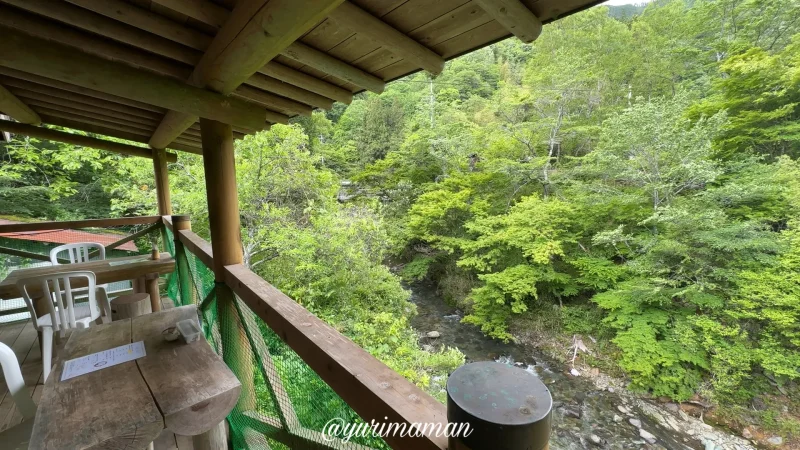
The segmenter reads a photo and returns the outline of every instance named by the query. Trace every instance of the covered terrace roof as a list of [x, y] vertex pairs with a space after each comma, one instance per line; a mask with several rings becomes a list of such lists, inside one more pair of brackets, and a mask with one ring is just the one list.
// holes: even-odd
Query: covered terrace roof
[[[529, 43], [539, 35], [543, 24], [600, 2], [594, 0], [101, 0], [0, 0], [0, 110], [22, 124], [39, 125], [43, 123], [144, 143], [155, 149], [167, 148], [201, 154], [199, 116], [233, 125], [235, 139], [298, 115], [310, 115], [314, 108], [330, 109], [335, 101], [349, 103], [354, 93], [364, 90], [381, 93], [386, 82], [422, 69], [438, 75], [446, 60], [514, 35]], [[0, 130], [33, 135], [38, 131], [0, 118]], [[151, 157], [150, 149], [123, 148], [118, 144], [108, 150]], [[55, 134], [41, 137], [57, 140]], [[84, 139], [81, 145], [93, 145]]]

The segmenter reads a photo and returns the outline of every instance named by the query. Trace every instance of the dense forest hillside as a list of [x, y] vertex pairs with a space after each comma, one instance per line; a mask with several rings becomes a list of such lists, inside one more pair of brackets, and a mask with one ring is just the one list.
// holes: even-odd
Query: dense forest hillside
[[[597, 7], [550, 24], [532, 45], [510, 39], [452, 61], [437, 79], [421, 73], [393, 82], [382, 95], [359, 93], [354, 101], [247, 138], [236, 146], [246, 260], [253, 269], [413, 381], [438, 393], [440, 378], [464, 360], [456, 350], [422, 351], [407, 320], [414, 309], [399, 281], [428, 280], [475, 325], [492, 338], [525, 342], [546, 334], [555, 352], [575, 334], [596, 341], [587, 362], [630, 381], [630, 388], [650, 395], [716, 406], [716, 417], [738, 427], [755, 424], [797, 438], [800, 432], [800, 163], [800, 4], [797, 0], [672, 0], [634, 8]], [[0, 170], [0, 207], [3, 214], [48, 219], [153, 213], [155, 204], [151, 167], [137, 160], [30, 140], [6, 145]], [[175, 210], [192, 215], [200, 230], [206, 213], [201, 160], [183, 154], [170, 173]], [[403, 267], [396, 276], [383, 263], [388, 261]]]

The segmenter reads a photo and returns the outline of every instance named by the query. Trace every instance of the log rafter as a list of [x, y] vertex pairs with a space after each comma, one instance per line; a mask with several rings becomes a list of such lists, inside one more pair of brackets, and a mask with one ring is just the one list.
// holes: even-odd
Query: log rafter
[[[273, 1], [254, 0], [249, 2], [239, 2], [211, 43], [189, 78], [190, 84], [225, 94], [231, 93], [286, 47], [321, 20], [343, 0], [311, 0]], [[169, 111], [153, 134], [149, 144], [155, 148], [164, 148], [198, 119], [190, 114]]]
[[211, 118], [247, 128], [262, 128], [264, 121], [263, 109], [255, 105], [183, 83], [175, 79], [132, 68], [122, 63], [111, 61], [56, 43], [37, 38], [0, 25], [4, 41], [3, 50], [0, 54], [0, 65], [119, 96], [142, 101], [169, 109]]
[[[11, 121], [0, 120], [0, 130], [18, 134], [68, 143], [81, 146], [105, 150], [126, 155], [148, 158], [152, 159], [152, 151], [144, 147], [138, 147], [126, 144], [75, 134], [65, 132]], [[166, 160], [169, 162], [177, 162], [177, 155], [173, 153], [166, 153]]]
[[41, 123], [41, 119], [37, 113], [33, 110], [22, 100], [1, 84], [0, 85], [0, 112], [4, 113], [18, 121], [27, 124], [38, 125]]

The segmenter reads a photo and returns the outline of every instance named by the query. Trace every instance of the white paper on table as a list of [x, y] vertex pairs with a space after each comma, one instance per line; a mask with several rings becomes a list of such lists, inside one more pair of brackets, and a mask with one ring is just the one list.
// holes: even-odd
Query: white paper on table
[[63, 381], [109, 367], [131, 361], [146, 356], [143, 340], [129, 344], [123, 345], [118, 347], [95, 353], [67, 361], [64, 366], [61, 381]]

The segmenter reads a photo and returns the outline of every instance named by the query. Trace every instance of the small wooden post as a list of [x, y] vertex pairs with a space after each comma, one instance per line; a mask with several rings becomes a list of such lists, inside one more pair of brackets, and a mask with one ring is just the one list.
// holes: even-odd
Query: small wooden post
[[167, 159], [165, 149], [156, 149], [152, 149], [155, 180], [155, 184], [157, 192], [159, 215], [171, 215], [172, 211], [169, 188], [167, 164]]
[[[172, 214], [168, 175], [166, 151], [163, 149], [152, 148], [155, 184], [157, 196], [158, 210], [159, 215], [163, 216]], [[167, 235], [166, 230], [163, 226], [161, 230], [162, 246], [162, 251], [166, 251], [167, 239]]]
[[447, 382], [447, 415], [449, 426], [452, 430], [458, 430], [464, 423], [469, 425], [469, 434], [454, 432], [449, 435], [448, 450], [484, 450], [495, 449], [518, 450], [548, 450], [551, 425], [552, 398], [548, 389], [539, 378], [523, 369], [496, 362], [477, 362], [462, 366], [451, 374]]
[[[179, 237], [179, 233], [184, 230], [191, 231], [191, 225], [190, 217], [187, 215], [173, 215], [172, 217], [175, 257], [179, 280], [179, 285], [181, 296], [181, 300], [184, 305], [191, 304], [198, 305], [200, 300], [194, 283], [192, 279], [192, 274], [188, 264], [187, 256], [185, 248]], [[187, 297], [185, 300], [183, 296]]]
[[[226, 265], [239, 264], [243, 261], [234, 153], [234, 144], [231, 126], [212, 120], [201, 118], [200, 122], [212, 249], [214, 262], [216, 300], [222, 344], [223, 358], [242, 384], [241, 394], [236, 409], [241, 410], [256, 410], [256, 404], [253, 375], [254, 371], [252, 356], [248, 353], [249, 346], [235, 306], [235, 294], [224, 282]], [[216, 439], [220, 435], [213, 430], [203, 435], [208, 439]]]

